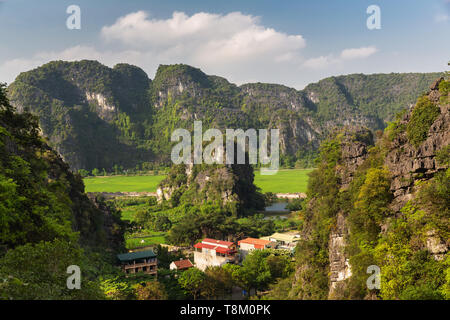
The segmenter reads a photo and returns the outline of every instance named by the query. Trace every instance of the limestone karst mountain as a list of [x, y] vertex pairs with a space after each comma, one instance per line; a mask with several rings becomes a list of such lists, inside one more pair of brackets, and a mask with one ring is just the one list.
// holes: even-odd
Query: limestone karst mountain
[[131, 168], [157, 162], [168, 162], [170, 158], [170, 134], [176, 128], [193, 129], [193, 120], [201, 120], [204, 128], [231, 128], [280, 129], [280, 146], [283, 164], [293, 164], [298, 160], [302, 166], [310, 166], [320, 143], [336, 126], [351, 125], [364, 125], [373, 131], [384, 128], [397, 112], [411, 105], [420, 94], [424, 92], [431, 81], [439, 76], [435, 73], [419, 74], [381, 74], [367, 75], [357, 74], [327, 78], [299, 90], [276, 84], [253, 83], [237, 86], [220, 77], [207, 75], [200, 70], [186, 65], [160, 65], [152, 82], [141, 68], [125, 64], [118, 64], [111, 69], [95, 61], [83, 61], [74, 62], [55, 61], [19, 75], [9, 87], [9, 98], [19, 111], [28, 110], [39, 117], [43, 134], [74, 170], [96, 168], [110, 170], [115, 165]]
[[[308, 299], [440, 299], [449, 297], [448, 262], [450, 211], [449, 195], [450, 135], [450, 82], [441, 78], [434, 82], [426, 94], [420, 97], [414, 106], [396, 118], [374, 144], [370, 131], [362, 128], [348, 127], [338, 131], [333, 138], [322, 144], [318, 167], [312, 174], [309, 183], [307, 204], [302, 239], [297, 248], [297, 262], [296, 273], [290, 280], [288, 292], [284, 298]], [[371, 288], [366, 284], [374, 269], [379, 271], [381, 281], [379, 287]]]

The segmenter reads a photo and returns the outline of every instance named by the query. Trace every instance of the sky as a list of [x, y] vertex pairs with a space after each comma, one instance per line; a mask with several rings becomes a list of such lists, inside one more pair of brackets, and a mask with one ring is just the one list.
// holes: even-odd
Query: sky
[[[0, 82], [11, 83], [20, 72], [28, 71], [52, 60], [96, 60], [111, 67], [118, 63], [129, 63], [139, 66], [153, 79], [159, 64], [185, 63], [199, 68], [206, 73], [221, 76], [238, 85], [251, 82], [277, 83], [300, 89], [308, 84], [330, 76], [355, 73], [430, 72], [449, 70], [447, 64], [450, 59], [450, 0], [281, 0], [172, 0], [159, 1], [147, 0], [38, 0], [0, 0]], [[67, 21], [74, 12], [67, 13], [67, 7], [77, 5], [80, 9], [80, 29], [68, 29]], [[377, 5], [380, 11], [379, 20], [373, 20], [374, 11], [366, 12], [370, 5]], [[380, 29], [368, 29], [367, 19], [379, 23]]]

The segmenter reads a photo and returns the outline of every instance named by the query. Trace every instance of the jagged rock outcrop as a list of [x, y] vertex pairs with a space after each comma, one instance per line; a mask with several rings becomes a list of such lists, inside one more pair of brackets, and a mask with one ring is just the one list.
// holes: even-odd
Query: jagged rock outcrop
[[166, 179], [161, 182], [157, 189], [157, 195], [158, 201], [170, 201], [174, 207], [181, 203], [189, 203], [195, 205], [200, 205], [208, 202], [226, 206], [232, 211], [237, 214], [244, 212], [245, 210], [262, 209], [264, 205], [262, 195], [258, 193], [253, 183], [254, 177], [253, 168], [249, 165], [188, 165], [180, 164], [172, 167]]
[[330, 281], [328, 298], [331, 299], [335, 299], [335, 292], [339, 292], [342, 288], [343, 281], [351, 277], [352, 274], [349, 259], [345, 254], [346, 240], [348, 233], [348, 228], [344, 214], [340, 212], [337, 217], [337, 221], [335, 229], [330, 234], [330, 238], [328, 246], [329, 248], [330, 273], [329, 280]]
[[[337, 133], [322, 146], [317, 170], [311, 173], [302, 239], [297, 248], [297, 267], [290, 295], [303, 299], [407, 299], [421, 297], [428, 298], [433, 291], [433, 298], [443, 299], [448, 281], [440, 270], [445, 270], [450, 245], [449, 230], [448, 182], [449, 168], [450, 123], [449, 112], [450, 84], [448, 80], [440, 79], [434, 82], [427, 94], [419, 98], [414, 106], [390, 125], [372, 148], [372, 135], [360, 130], [352, 130], [348, 127]], [[367, 285], [369, 267], [375, 265], [382, 274], [380, 287], [375, 288]]]
[[[446, 169], [445, 166], [436, 162], [436, 153], [444, 147], [450, 144], [450, 105], [439, 105], [440, 110], [440, 114], [430, 127], [426, 139], [417, 147], [413, 146], [408, 140], [406, 132], [400, 133], [393, 141], [390, 149], [386, 157], [385, 163], [391, 173], [392, 177], [391, 190], [394, 196], [392, 207], [394, 211], [398, 211], [407, 201], [412, 199], [414, 190], [415, 181], [431, 179], [437, 171]], [[433, 103], [438, 103], [441, 96], [439, 89], [439, 83], [444, 79], [442, 77], [433, 83], [427, 95]], [[412, 109], [400, 120], [400, 125], [406, 126], [411, 117]]]
[[347, 189], [357, 168], [362, 164], [367, 157], [367, 153], [368, 147], [374, 144], [373, 136], [370, 130], [360, 127], [345, 127], [342, 131], [343, 138], [341, 140], [341, 165], [336, 168], [341, 182], [341, 189]]
[[[372, 133], [367, 129], [360, 127], [347, 127], [342, 130], [340, 141], [341, 151], [340, 165], [336, 167], [337, 174], [340, 178], [340, 186], [341, 190], [346, 190], [351, 182], [358, 167], [366, 160], [368, 153], [368, 148], [374, 143]], [[344, 281], [351, 277], [352, 273], [348, 255], [346, 255], [345, 250], [347, 244], [346, 241], [349, 231], [345, 213], [341, 211], [337, 215], [335, 227], [330, 232], [328, 247], [329, 252], [328, 254], [330, 263], [329, 290], [328, 296], [330, 300], [336, 298], [336, 293], [342, 290]]]

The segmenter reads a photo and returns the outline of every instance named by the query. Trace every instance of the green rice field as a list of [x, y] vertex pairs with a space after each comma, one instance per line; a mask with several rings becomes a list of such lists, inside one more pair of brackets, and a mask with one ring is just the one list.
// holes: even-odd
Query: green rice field
[[105, 176], [85, 178], [84, 181], [86, 188], [86, 192], [156, 192], [156, 189], [160, 181], [166, 177], [163, 175], [144, 175], [142, 176]]
[[255, 183], [263, 192], [284, 193], [295, 193], [306, 192], [308, 180], [309, 176], [307, 175], [314, 169], [286, 169], [284, 170], [280, 170], [274, 175], [261, 175], [259, 170], [255, 170]]
[[127, 237], [126, 242], [126, 248], [129, 249], [136, 249], [134, 248], [149, 246], [156, 245], [167, 242], [165, 238], [166, 233], [164, 232], [147, 232], [150, 234], [147, 236], [139, 236], [141, 237], [131, 236]]
[[[147, 176], [117, 176], [93, 177], [84, 179], [87, 192], [155, 192], [159, 182], [166, 176], [160, 175], [149, 175]], [[255, 172], [255, 184], [261, 188], [262, 192], [285, 193], [289, 193], [306, 192], [308, 178], [308, 174], [313, 169], [286, 169], [278, 171], [276, 175], [261, 175], [258, 169]]]

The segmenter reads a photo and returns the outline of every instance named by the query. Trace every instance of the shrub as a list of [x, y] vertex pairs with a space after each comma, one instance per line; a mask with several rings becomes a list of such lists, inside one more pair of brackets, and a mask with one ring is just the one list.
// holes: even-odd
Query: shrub
[[433, 123], [440, 113], [440, 108], [429, 100], [429, 98], [425, 96], [419, 98], [417, 104], [413, 110], [411, 118], [407, 126], [407, 136], [410, 143], [416, 147], [420, 145], [426, 138], [430, 127]]

